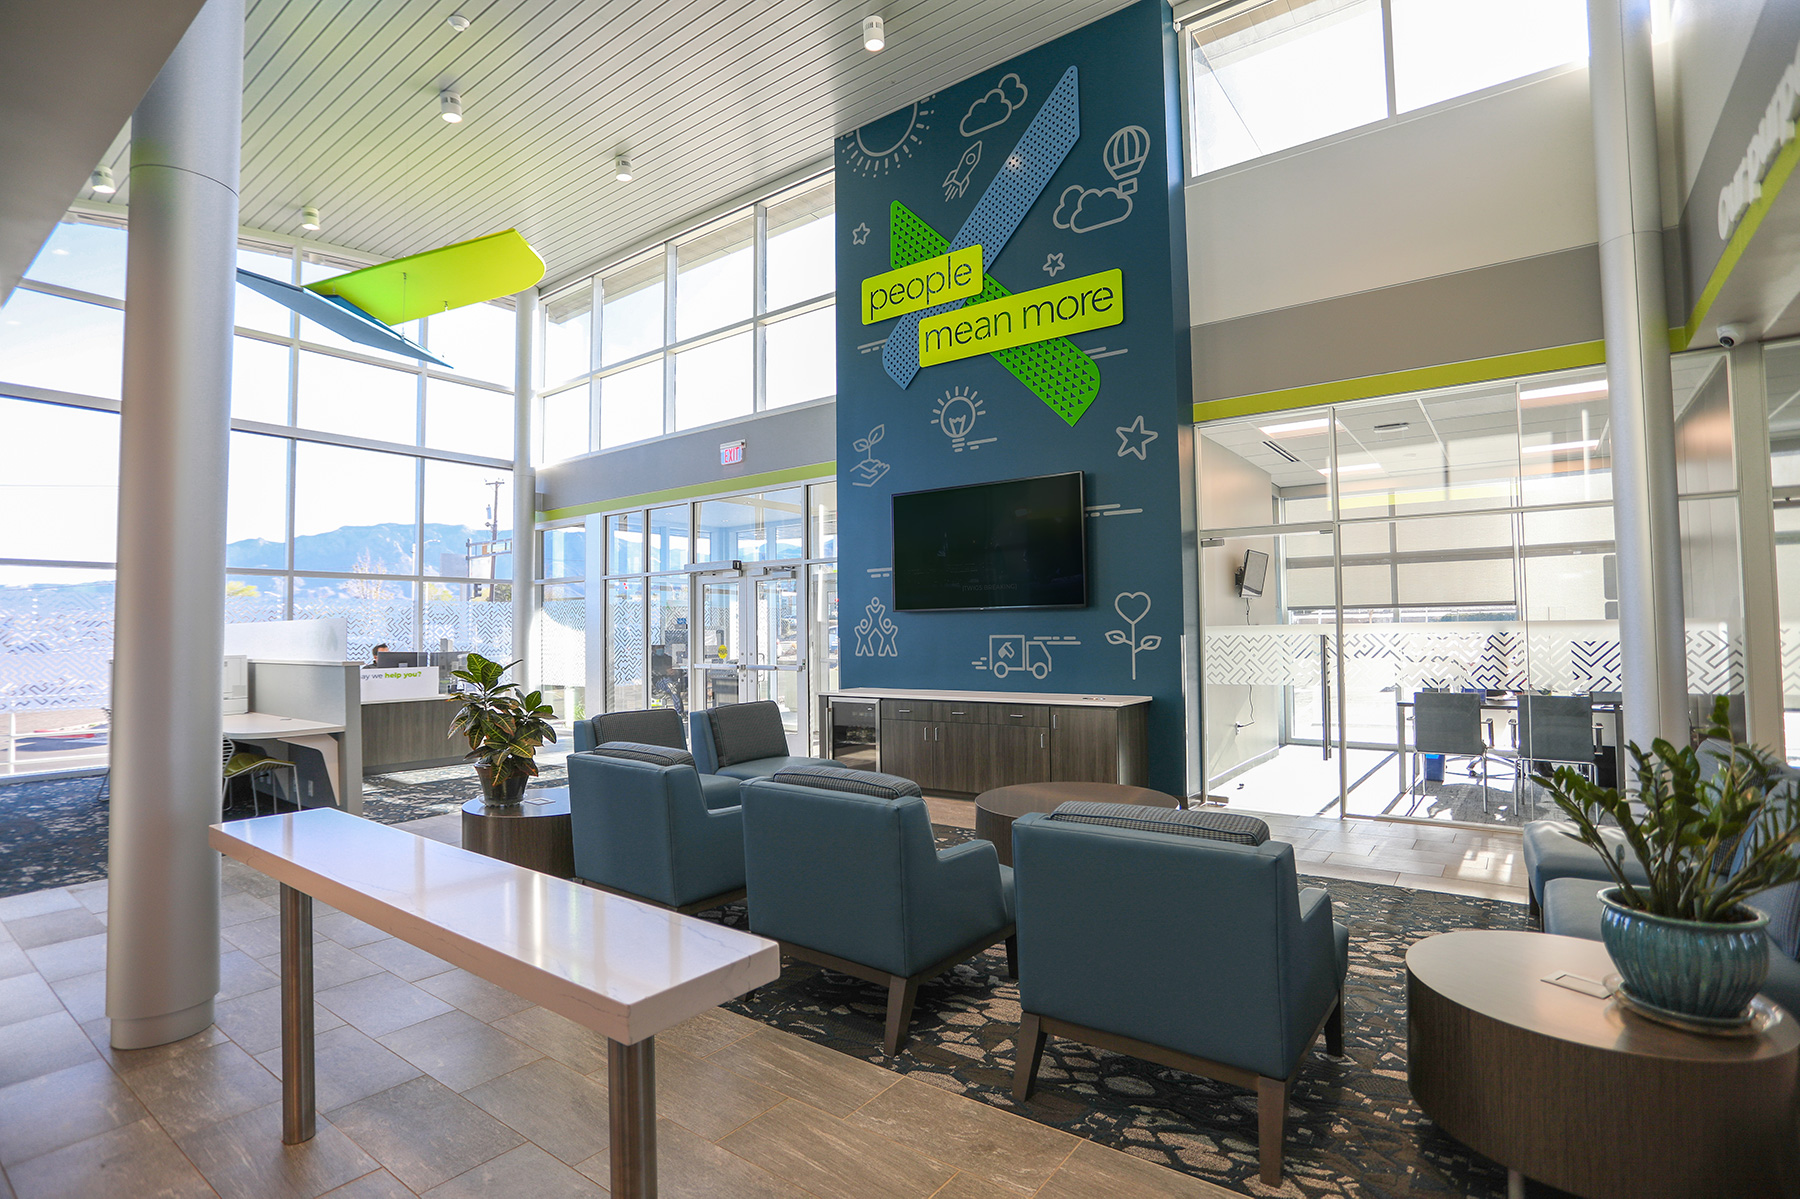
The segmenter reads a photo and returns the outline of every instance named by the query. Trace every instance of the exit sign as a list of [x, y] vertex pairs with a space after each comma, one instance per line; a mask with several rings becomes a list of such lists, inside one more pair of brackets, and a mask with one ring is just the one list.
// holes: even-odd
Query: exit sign
[[721, 465], [731, 465], [741, 463], [744, 456], [745, 440], [738, 440], [720, 444], [720, 459]]

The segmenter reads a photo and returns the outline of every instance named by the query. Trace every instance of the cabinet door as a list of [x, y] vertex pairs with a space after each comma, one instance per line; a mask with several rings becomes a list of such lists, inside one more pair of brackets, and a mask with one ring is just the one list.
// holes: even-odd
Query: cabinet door
[[936, 786], [946, 791], [965, 793], [978, 793], [995, 785], [990, 781], [993, 777], [991, 739], [993, 728], [985, 723], [964, 723], [946, 722], [938, 725], [940, 754]]
[[993, 729], [992, 753], [990, 757], [991, 776], [980, 789], [985, 790], [995, 787], [1047, 781], [1051, 779], [1049, 738], [1050, 730], [1046, 727], [1012, 727], [998, 726]]
[[907, 720], [884, 720], [881, 733], [881, 759], [883, 772], [910, 779], [927, 789], [938, 784], [933, 781], [938, 772], [939, 742], [934, 739], [937, 726], [926, 722]]
[[1118, 713], [1114, 709], [1097, 707], [1057, 707], [1051, 709], [1050, 760], [1051, 780], [1062, 782], [1120, 782]]

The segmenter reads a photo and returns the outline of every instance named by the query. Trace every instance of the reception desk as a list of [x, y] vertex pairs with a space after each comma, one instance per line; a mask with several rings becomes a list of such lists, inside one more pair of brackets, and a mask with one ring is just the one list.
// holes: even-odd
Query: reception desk
[[364, 699], [361, 705], [361, 734], [364, 771], [371, 774], [460, 764], [467, 745], [462, 738], [451, 739], [449, 729], [458, 707], [445, 694], [395, 699]]

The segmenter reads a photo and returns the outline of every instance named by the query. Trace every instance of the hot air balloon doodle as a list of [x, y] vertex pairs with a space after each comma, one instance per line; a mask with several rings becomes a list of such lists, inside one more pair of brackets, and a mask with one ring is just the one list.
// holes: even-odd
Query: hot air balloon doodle
[[1076, 233], [1084, 233], [1121, 222], [1130, 216], [1134, 205], [1132, 197], [1138, 186], [1137, 177], [1148, 159], [1151, 137], [1143, 126], [1129, 125], [1114, 132], [1105, 145], [1102, 156], [1103, 164], [1115, 183], [1112, 187], [1089, 188], [1074, 183], [1063, 190], [1052, 219], [1054, 226]]

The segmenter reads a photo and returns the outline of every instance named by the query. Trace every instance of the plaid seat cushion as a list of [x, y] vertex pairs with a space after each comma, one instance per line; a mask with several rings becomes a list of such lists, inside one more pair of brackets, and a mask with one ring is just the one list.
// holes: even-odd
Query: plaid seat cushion
[[895, 775], [830, 766], [803, 766], [784, 769], [773, 776], [773, 781], [793, 785], [859, 794], [878, 798], [891, 799], [923, 795], [920, 786], [914, 781]]
[[685, 750], [656, 745], [625, 741], [613, 741], [599, 745], [591, 752], [599, 756], [635, 760], [660, 766], [693, 765], [693, 756]]
[[778, 706], [772, 700], [714, 707], [708, 711], [717, 763], [721, 767], [767, 758], [790, 756], [790, 750]]
[[1167, 809], [1127, 804], [1072, 801], [1061, 804], [1048, 818], [1055, 820], [1184, 835], [1251, 846], [1260, 845], [1269, 839], [1269, 827], [1260, 819], [1242, 814], [1216, 811]]

